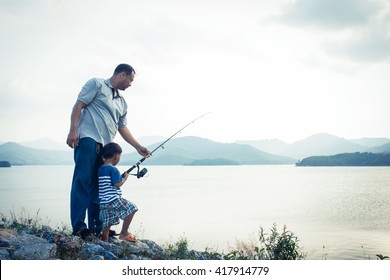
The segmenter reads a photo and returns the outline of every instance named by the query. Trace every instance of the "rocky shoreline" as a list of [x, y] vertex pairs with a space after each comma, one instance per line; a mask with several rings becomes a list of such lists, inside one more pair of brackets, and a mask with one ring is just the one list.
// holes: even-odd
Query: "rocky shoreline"
[[0, 260], [160, 260], [183, 259], [203, 260], [212, 259], [220, 259], [220, 256], [213, 254], [191, 250], [184, 249], [180, 254], [172, 254], [172, 250], [163, 247], [151, 240], [140, 240], [135, 243], [126, 241], [121, 241], [116, 238], [110, 238], [109, 242], [104, 242], [96, 237], [86, 241], [77, 236], [57, 232], [47, 226], [42, 226], [38, 231], [34, 228], [24, 228], [19, 230], [0, 224]]

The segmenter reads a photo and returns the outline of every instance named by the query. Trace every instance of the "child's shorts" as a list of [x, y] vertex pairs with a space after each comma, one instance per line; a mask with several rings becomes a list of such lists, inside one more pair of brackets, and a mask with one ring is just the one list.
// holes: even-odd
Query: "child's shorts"
[[127, 216], [134, 212], [138, 211], [138, 209], [136, 205], [125, 199], [121, 197], [109, 203], [103, 204], [100, 205], [100, 219], [104, 228], [105, 227], [119, 224], [119, 219], [123, 219]]

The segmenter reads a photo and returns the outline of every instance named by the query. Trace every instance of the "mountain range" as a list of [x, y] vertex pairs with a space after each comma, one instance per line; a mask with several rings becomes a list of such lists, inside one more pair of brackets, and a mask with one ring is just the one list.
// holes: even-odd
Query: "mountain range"
[[[283, 156], [275, 155], [259, 150], [249, 145], [233, 143], [220, 143], [198, 137], [189, 136], [173, 139], [165, 145], [164, 150], [156, 151], [150, 159], [148, 159], [148, 164], [157, 165], [178, 165], [199, 164], [200, 160], [207, 160], [208, 163], [213, 165], [236, 164], [291, 164], [295, 162], [295, 159]], [[125, 164], [132, 164], [138, 161], [140, 157], [136, 152], [122, 156], [121, 162]], [[157, 147], [160, 143], [157, 143], [149, 147], [151, 151]]]
[[70, 151], [54, 150], [50, 150], [31, 148], [13, 142], [9, 142], [4, 144], [0, 145], [0, 161], [6, 161], [14, 165], [65, 165], [73, 163], [72, 158], [73, 153]]
[[[293, 164], [298, 160], [311, 156], [319, 156], [334, 155], [342, 153], [368, 152], [375, 153], [390, 153], [390, 139], [384, 138], [365, 138], [349, 140], [332, 135], [323, 133], [324, 134], [316, 134], [302, 140], [289, 144], [277, 139], [253, 141], [237, 141], [233, 143], [221, 143], [202, 138], [190, 136], [174, 138], [164, 145], [164, 149], [160, 149], [154, 153], [152, 157], [146, 160], [148, 165], [220, 165], [243, 164]], [[73, 164], [73, 151], [65, 144], [61, 144], [47, 138], [43, 138], [38, 140], [19, 144], [11, 142], [0, 144], [0, 161], [7, 161], [14, 165], [36, 165]], [[141, 157], [128, 145], [122, 145], [124, 153], [123, 152], [121, 164], [131, 165], [138, 161]], [[138, 139], [140, 142], [147, 146], [151, 151], [161, 143], [166, 138], [155, 136]]]
[[333, 155], [343, 153], [368, 152], [377, 153], [385, 153], [390, 152], [390, 139], [384, 138], [365, 138], [348, 140], [334, 135], [323, 133], [315, 134], [304, 139], [295, 142], [291, 144], [289, 144], [277, 139], [262, 140], [256, 141], [236, 141], [236, 143], [250, 145], [258, 149], [274, 154], [286, 156], [298, 159], [302, 159], [311, 156], [322, 156]]

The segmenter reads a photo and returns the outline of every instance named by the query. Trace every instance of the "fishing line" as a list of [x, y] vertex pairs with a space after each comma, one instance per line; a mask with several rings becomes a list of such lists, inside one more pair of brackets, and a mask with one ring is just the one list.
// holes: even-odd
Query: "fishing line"
[[[207, 113], [202, 115], [196, 118], [187, 124], [172, 135], [154, 149], [150, 154], [151, 155], [159, 149], [162, 148], [164, 149], [164, 145], [170, 140], [178, 134], [182, 132], [185, 128], [194, 123], [199, 119], [205, 116], [211, 112], [209, 112]], [[144, 162], [147, 157], [144, 157], [142, 158], [130, 168], [126, 171], [126, 173], [130, 173], [131, 172], [136, 168], [137, 168], [137, 173], [135, 174], [130, 174], [136, 176], [137, 176], [138, 179], [144, 177], [144, 175], [149, 171], [145, 168], [144, 167], [141, 171], [140, 168], [140, 164]], [[124, 175], [125, 174], [122, 174], [122, 178]]]

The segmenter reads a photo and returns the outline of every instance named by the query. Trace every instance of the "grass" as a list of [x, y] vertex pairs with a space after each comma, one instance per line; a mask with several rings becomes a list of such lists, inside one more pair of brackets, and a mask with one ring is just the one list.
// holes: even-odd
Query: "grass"
[[35, 215], [36, 216], [32, 216], [28, 213], [26, 213], [25, 208], [24, 210], [23, 208], [18, 217], [14, 212], [11, 212], [10, 215], [9, 226], [14, 229], [19, 230], [27, 228], [31, 228], [34, 231], [38, 230], [39, 226], [40, 228], [41, 219], [39, 215], [39, 211], [38, 209]]
[[272, 225], [269, 232], [266, 232], [263, 227], [260, 227], [258, 234], [258, 239], [247, 242], [249, 241], [237, 241], [235, 247], [231, 249], [229, 253], [224, 256], [224, 259], [233, 260], [295, 260], [304, 259], [307, 254], [300, 248], [298, 239], [292, 232], [288, 231], [286, 226], [283, 226], [281, 232], [278, 231], [276, 223]]
[[168, 258], [173, 260], [186, 259], [192, 259], [191, 254], [189, 248], [189, 242], [187, 238], [185, 237], [180, 237], [179, 240], [172, 244], [168, 243], [168, 244], [164, 246], [166, 250]]
[[[306, 257], [306, 253], [301, 250], [298, 244], [299, 240], [292, 232], [288, 231], [286, 226], [283, 227], [281, 232], [278, 232], [276, 224], [274, 224], [268, 234], [262, 226], [260, 228], [257, 239], [250, 241], [237, 241], [235, 246], [229, 249], [228, 253], [223, 254], [208, 248], [202, 254], [205, 259], [243, 260], [294, 260], [303, 259]], [[198, 257], [195, 251], [189, 249], [189, 240], [185, 237], [181, 237], [176, 243], [166, 245], [166, 250], [170, 259], [193, 259]]]
[[[43, 220], [40, 216], [40, 210], [38, 209], [36, 213], [32, 215], [26, 211], [23, 207], [19, 213], [20, 214], [16, 214], [15, 211], [10, 211], [9, 217], [5, 216], [4, 214], [0, 213], [0, 218], [3, 223], [5, 227], [13, 229], [17, 231], [28, 230], [30, 234], [40, 235], [45, 227], [43, 224]], [[60, 232], [67, 235], [71, 234], [71, 229], [67, 226], [63, 224], [63, 225], [57, 227], [54, 231]], [[49, 223], [50, 221], [46, 222]]]

